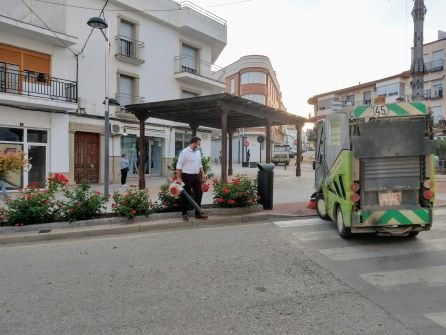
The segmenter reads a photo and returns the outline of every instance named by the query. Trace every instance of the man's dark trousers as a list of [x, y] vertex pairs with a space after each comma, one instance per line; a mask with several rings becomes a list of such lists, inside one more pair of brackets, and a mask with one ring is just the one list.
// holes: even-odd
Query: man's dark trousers
[[[182, 173], [182, 179], [184, 183], [183, 189], [190, 195], [191, 195], [197, 204], [201, 207], [202, 195], [203, 193], [201, 187], [202, 184], [200, 174], [190, 174]], [[181, 199], [182, 213], [183, 215], [187, 214], [189, 203], [186, 197], [182, 196]], [[200, 214], [196, 209], [194, 214], [198, 215]]]

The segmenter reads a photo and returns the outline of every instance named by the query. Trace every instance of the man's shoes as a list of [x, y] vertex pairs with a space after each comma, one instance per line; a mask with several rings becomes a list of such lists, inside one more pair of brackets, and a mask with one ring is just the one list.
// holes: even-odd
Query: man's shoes
[[195, 218], [200, 219], [207, 219], [208, 217], [209, 216], [204, 213], [199, 213], [201, 214], [197, 214], [196, 213]]
[[188, 214], [183, 214], [182, 217], [183, 221], [185, 221], [185, 222], [189, 221], [189, 217]]

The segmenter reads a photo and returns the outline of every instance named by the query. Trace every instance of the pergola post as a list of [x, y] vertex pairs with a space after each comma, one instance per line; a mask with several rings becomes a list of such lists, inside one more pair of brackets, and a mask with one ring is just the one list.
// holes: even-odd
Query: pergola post
[[266, 163], [270, 163], [271, 161], [271, 139], [272, 125], [271, 121], [267, 121], [266, 132]]
[[199, 126], [197, 123], [190, 123], [189, 125], [191, 129], [192, 133], [192, 137], [198, 136], [197, 135], [197, 130]]
[[139, 163], [138, 167], [139, 181], [139, 189], [141, 190], [145, 189], [145, 176], [144, 172], [145, 158], [145, 122], [144, 118], [139, 118], [140, 126], [139, 124], [140, 129], [139, 148]]
[[302, 151], [301, 140], [301, 131], [302, 125], [300, 124], [298, 124], [295, 126], [296, 130], [296, 176], [300, 177], [301, 175], [301, 164], [302, 154], [301, 149]]
[[229, 129], [228, 133], [229, 135], [229, 140], [228, 165], [228, 176], [232, 176], [233, 174], [232, 157], [233, 159], [233, 147], [232, 143], [234, 130], [233, 129]]
[[222, 134], [221, 138], [222, 144], [221, 142], [222, 150], [221, 173], [221, 178], [223, 181], [227, 181], [227, 136], [228, 128], [227, 124], [228, 110], [223, 108], [222, 110], [221, 117], [221, 130]]

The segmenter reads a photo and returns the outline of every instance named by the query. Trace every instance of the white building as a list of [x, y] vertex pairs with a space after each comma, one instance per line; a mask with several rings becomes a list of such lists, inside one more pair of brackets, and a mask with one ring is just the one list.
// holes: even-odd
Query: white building
[[[78, 0], [75, 7], [69, 2], [60, 1], [64, 6], [48, 2], [28, 1], [28, 6], [14, 0], [3, 0], [0, 5], [0, 144], [4, 150], [24, 150], [32, 159], [32, 169], [23, 175], [10, 178], [7, 185], [12, 189], [31, 182], [40, 180], [50, 173], [63, 172], [72, 181], [88, 180], [92, 182], [102, 182], [103, 176], [105, 69], [105, 38], [98, 29], [94, 30], [86, 24], [89, 19], [100, 14], [104, 1]], [[211, 78], [214, 63], [226, 44], [227, 27], [224, 20], [192, 4], [183, 5], [169, 0], [151, 1], [149, 6], [143, 1], [130, 0], [122, 1], [115, 0], [108, 3], [104, 11], [110, 44], [109, 71], [109, 97], [118, 99], [121, 107], [110, 107], [111, 136], [110, 141], [110, 183], [117, 183], [119, 176], [119, 158], [121, 153], [127, 153], [132, 163], [130, 174], [135, 173], [139, 153], [138, 144], [139, 126], [137, 120], [121, 108], [128, 104], [173, 99], [224, 92], [225, 83]], [[146, 124], [146, 154], [145, 170], [148, 175], [168, 174], [167, 167], [177, 152], [188, 144], [191, 132], [186, 119], [184, 125], [149, 118]], [[211, 156], [211, 130], [198, 128], [198, 136], [202, 137], [204, 155]]]

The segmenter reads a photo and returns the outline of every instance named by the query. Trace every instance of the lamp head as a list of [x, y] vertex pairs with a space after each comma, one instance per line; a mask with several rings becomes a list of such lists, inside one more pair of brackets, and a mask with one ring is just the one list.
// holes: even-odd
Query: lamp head
[[100, 17], [93, 17], [89, 19], [87, 23], [90, 27], [95, 28], [102, 29], [106, 29], [108, 26], [107, 22], [102, 18]]

